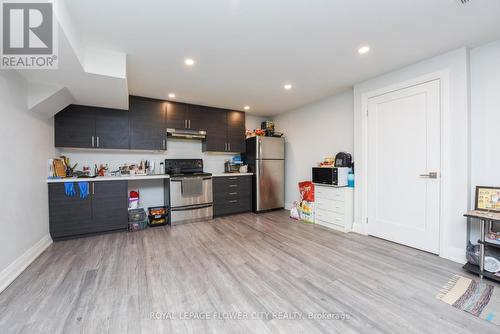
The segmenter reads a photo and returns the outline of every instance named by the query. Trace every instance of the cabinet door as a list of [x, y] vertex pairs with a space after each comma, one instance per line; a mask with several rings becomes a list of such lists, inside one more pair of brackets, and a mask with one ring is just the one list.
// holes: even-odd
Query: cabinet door
[[224, 110], [214, 108], [210, 113], [211, 121], [207, 122], [206, 130], [207, 132], [207, 136], [204, 142], [203, 146], [203, 150], [209, 152], [222, 152], [226, 151], [227, 145], [227, 120], [226, 111]]
[[186, 124], [187, 116], [188, 105], [187, 104], [172, 102], [167, 102], [167, 119], [166, 123], [168, 128], [183, 129], [187, 128]]
[[207, 131], [207, 128], [211, 126], [210, 122], [211, 123], [215, 121], [214, 118], [217, 113], [218, 109], [204, 106], [196, 105], [188, 105], [187, 114], [188, 128], [192, 130], [202, 130]]
[[128, 206], [127, 201], [128, 181], [100, 181], [91, 183], [92, 204], [93, 232], [101, 232], [122, 229], [126, 229], [128, 224]]
[[203, 143], [203, 151], [221, 152], [225, 151], [225, 146], [227, 139], [226, 111], [221, 109], [194, 105], [189, 105], [188, 111], [188, 117], [190, 129], [197, 130], [203, 130], [207, 132], [207, 136]]
[[129, 149], [129, 111], [120, 110], [103, 108], [95, 108], [96, 121], [96, 134], [95, 145], [97, 148], [116, 149]]
[[166, 150], [166, 128], [165, 124], [166, 102], [160, 100], [131, 96], [130, 101], [129, 121], [130, 123], [130, 149], [147, 150]]
[[246, 132], [245, 119], [245, 113], [237, 111], [227, 111], [227, 140], [229, 144], [229, 151], [232, 152], [243, 153], [246, 151], [245, 130]]
[[80, 199], [79, 189], [76, 182], [74, 188], [76, 192], [76, 196], [70, 197], [66, 196], [64, 183], [49, 184], [49, 228], [52, 238], [56, 239], [75, 236], [92, 232], [92, 208], [90, 196], [85, 199]]
[[76, 105], [70, 105], [55, 115], [55, 146], [58, 147], [81, 148], [90, 148], [95, 147], [95, 119], [94, 108], [92, 107]]
[[213, 180], [214, 204], [214, 217], [244, 212], [251, 211], [252, 207], [252, 176], [226, 176], [222, 177], [214, 177]]

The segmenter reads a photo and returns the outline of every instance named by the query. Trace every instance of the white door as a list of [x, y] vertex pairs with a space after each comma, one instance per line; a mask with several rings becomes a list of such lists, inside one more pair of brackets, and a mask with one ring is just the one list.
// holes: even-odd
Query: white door
[[368, 99], [368, 233], [371, 235], [437, 254], [439, 249], [440, 187], [440, 80], [435, 80]]

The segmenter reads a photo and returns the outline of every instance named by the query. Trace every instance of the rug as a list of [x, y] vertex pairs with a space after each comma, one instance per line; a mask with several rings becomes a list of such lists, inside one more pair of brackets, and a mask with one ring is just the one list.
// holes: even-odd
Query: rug
[[461, 276], [455, 275], [440, 292], [437, 296], [438, 299], [458, 309], [462, 310], [496, 325], [500, 325], [500, 289], [488, 284], [480, 282], [467, 278]]

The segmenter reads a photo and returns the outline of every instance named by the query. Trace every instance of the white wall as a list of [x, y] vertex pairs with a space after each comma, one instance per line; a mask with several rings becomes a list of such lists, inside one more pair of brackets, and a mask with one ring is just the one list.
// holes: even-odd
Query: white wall
[[[500, 157], [498, 145], [499, 140], [500, 112], [500, 40], [493, 43], [485, 45], [472, 49], [470, 53], [471, 86], [471, 190], [474, 195], [476, 185], [483, 185], [500, 186]], [[474, 196], [472, 196], [472, 202], [474, 202]]]
[[353, 152], [353, 90], [346, 92], [298, 109], [275, 117], [275, 125], [277, 131], [285, 133], [286, 139], [286, 189], [285, 200], [287, 208], [290, 208], [293, 202], [299, 200], [298, 182], [302, 181], [311, 180], [311, 168], [316, 165], [327, 157], [331, 157], [340, 151]]
[[363, 134], [366, 124], [366, 114], [363, 110], [362, 103], [363, 95], [386, 87], [425, 76], [430, 77], [432, 73], [440, 72], [445, 73], [449, 80], [449, 84], [443, 87], [443, 118], [444, 126], [442, 134], [443, 157], [441, 163], [442, 182], [441, 229], [441, 247], [440, 256], [460, 262], [465, 261], [466, 229], [466, 221], [463, 216], [469, 207], [470, 200], [469, 181], [470, 176], [469, 137], [469, 68], [468, 49], [462, 48], [404, 68], [354, 86], [354, 118], [355, 162], [357, 167], [355, 197], [355, 230], [362, 233], [366, 232], [365, 218], [366, 214], [365, 181], [366, 169], [363, 163], [363, 159], [366, 153], [366, 147]]
[[261, 124], [262, 122], [267, 120], [271, 120], [271, 118], [264, 117], [260, 116], [254, 116], [247, 113], [246, 116], [246, 126], [247, 130], [261, 129]]
[[14, 71], [0, 71], [0, 142], [0, 231], [0, 291], [2, 291], [38, 253], [50, 244], [48, 224], [48, 193], [46, 181], [47, 169], [47, 159], [53, 155], [53, 120], [45, 120], [39, 119], [31, 112], [27, 110], [27, 104], [28, 84]]

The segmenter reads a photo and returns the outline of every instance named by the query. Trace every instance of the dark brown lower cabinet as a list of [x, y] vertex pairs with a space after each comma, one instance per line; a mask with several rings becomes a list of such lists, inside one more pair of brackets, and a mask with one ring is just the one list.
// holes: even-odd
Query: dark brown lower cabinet
[[214, 177], [213, 180], [214, 215], [215, 217], [251, 211], [252, 209], [252, 176], [245, 175], [243, 176], [234, 176]]
[[64, 183], [55, 183], [49, 184], [49, 217], [50, 233], [53, 240], [61, 240], [65, 239], [85, 236], [87, 235], [127, 229], [128, 221], [127, 206], [127, 193], [128, 185], [127, 181], [101, 181], [97, 182], [89, 182], [89, 196], [85, 199], [80, 199], [80, 189], [75, 181], [74, 188], [76, 192], [76, 196], [70, 197], [66, 196]]

